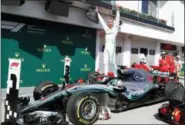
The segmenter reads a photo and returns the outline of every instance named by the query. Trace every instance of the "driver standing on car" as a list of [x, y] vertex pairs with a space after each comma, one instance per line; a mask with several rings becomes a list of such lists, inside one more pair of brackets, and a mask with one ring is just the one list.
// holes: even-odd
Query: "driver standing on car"
[[108, 20], [108, 27], [106, 24], [104, 20], [100, 14], [99, 15], [98, 8], [96, 8], [96, 12], [98, 13], [98, 18], [103, 27], [103, 28], [105, 32], [105, 41], [104, 58], [104, 74], [106, 74], [106, 76], [109, 71], [109, 66], [111, 66], [111, 71], [113, 71], [116, 78], [117, 74], [117, 67], [115, 59], [116, 45], [116, 37], [119, 29], [120, 23], [120, 7], [121, 6], [117, 5], [116, 6], [117, 9], [115, 22], [112, 20]]

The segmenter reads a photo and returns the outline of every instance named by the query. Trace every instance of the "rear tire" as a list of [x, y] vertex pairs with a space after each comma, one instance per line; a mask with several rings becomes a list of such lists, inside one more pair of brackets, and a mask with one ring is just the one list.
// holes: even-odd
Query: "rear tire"
[[[82, 92], [76, 92], [78, 93], [74, 93], [69, 99], [67, 103], [67, 107], [66, 109], [68, 117], [71, 122], [76, 125], [91, 125], [95, 123], [98, 119], [99, 115], [99, 103], [97, 98], [90, 93]], [[89, 112], [91, 113], [88, 113]]]
[[33, 92], [33, 94], [34, 100], [38, 100], [41, 99], [41, 98], [46, 96], [50, 94], [59, 90], [59, 86], [56, 84], [50, 81], [46, 81], [44, 82], [43, 82], [36, 86]]
[[164, 92], [165, 90], [165, 95], [168, 96], [172, 95], [170, 94], [173, 93], [174, 90], [180, 87], [183, 87], [182, 83], [178, 82], [170, 82], [166, 84], [165, 88]]

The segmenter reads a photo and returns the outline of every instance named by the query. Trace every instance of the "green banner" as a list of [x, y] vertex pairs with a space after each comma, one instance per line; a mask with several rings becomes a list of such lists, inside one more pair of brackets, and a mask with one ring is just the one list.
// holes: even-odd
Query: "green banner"
[[180, 74], [180, 76], [184, 76], [184, 72], [185, 68], [184, 70], [184, 64], [182, 64], [182, 68]]
[[12, 25], [10, 23], [2, 24], [3, 25], [10, 25], [8, 26], [3, 26], [2, 33], [2, 37], [1, 39], [2, 43], [1, 47], [2, 53], [2, 71], [1, 75], [2, 79], [2, 88], [6, 87], [7, 76], [8, 72], [8, 58], [20, 58], [22, 61], [21, 76], [21, 80], [20, 87], [27, 87], [34, 86], [45, 80], [53, 81], [59, 85], [63, 79], [64, 71], [64, 59], [67, 54], [72, 60], [70, 74], [71, 80], [73, 81], [79, 78], [79, 77], [86, 78], [88, 72], [95, 70], [95, 59], [96, 37], [96, 30], [88, 28], [74, 26], [70, 25], [62, 24], [56, 26], [51, 24], [47, 26], [35, 26], [30, 24], [26, 24], [18, 30], [14, 26], [11, 30]]

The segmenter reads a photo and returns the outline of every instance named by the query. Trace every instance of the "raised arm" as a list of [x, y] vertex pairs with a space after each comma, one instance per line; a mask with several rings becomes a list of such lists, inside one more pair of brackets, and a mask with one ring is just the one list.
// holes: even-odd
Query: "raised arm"
[[98, 9], [97, 7], [96, 10], [96, 11], [98, 15], [98, 18], [100, 22], [103, 27], [103, 28], [105, 31], [109, 28], [108, 27], [105, 22], [101, 15], [99, 14]]
[[117, 9], [115, 22], [115, 26], [118, 27], [119, 27], [120, 19], [120, 6], [118, 4], [116, 7]]

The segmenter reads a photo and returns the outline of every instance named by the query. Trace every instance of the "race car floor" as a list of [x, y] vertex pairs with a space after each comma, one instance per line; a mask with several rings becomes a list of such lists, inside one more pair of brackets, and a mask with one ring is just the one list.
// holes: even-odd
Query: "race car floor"
[[164, 103], [160, 103], [160, 104], [153, 105], [151, 106], [147, 106], [135, 109], [120, 113], [112, 114], [112, 118], [111, 119], [106, 121], [107, 120], [100, 120], [95, 124], [167, 124], [163, 122], [158, 120], [154, 117], [154, 114], [156, 114], [158, 110], [158, 108]]
[[[99, 120], [94, 124], [164, 124], [164, 125], [168, 123], [165, 123], [156, 119], [154, 116], [158, 111], [158, 108], [164, 103], [160, 103], [155, 105], [142, 107], [135, 109], [134, 109], [119, 113], [112, 113], [112, 118], [108, 120]], [[4, 114], [4, 110], [3, 105], [4, 99], [1, 99], [0, 114], [0, 122], [2, 122], [4, 118], [3, 119]], [[28, 94], [28, 92], [27, 90], [23, 91], [21, 89], [21, 95], [24, 94], [24, 95]], [[180, 80], [180, 83], [181, 81], [184, 85], [184, 80]], [[30, 96], [33, 93], [29, 93]], [[30, 92], [33, 91], [32, 89]], [[2, 90], [1, 91], [2, 93]]]

